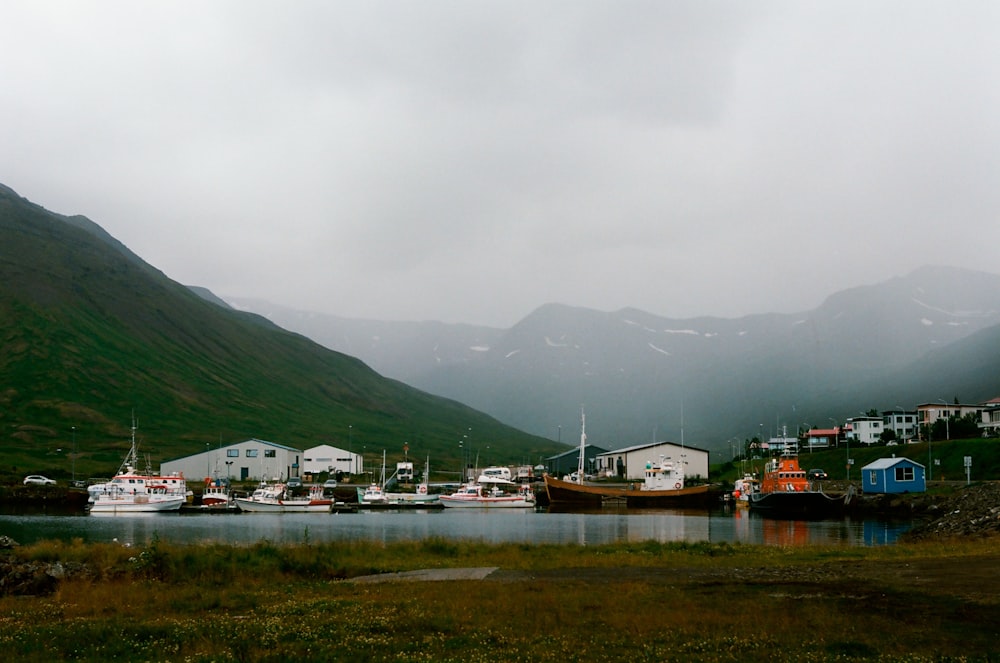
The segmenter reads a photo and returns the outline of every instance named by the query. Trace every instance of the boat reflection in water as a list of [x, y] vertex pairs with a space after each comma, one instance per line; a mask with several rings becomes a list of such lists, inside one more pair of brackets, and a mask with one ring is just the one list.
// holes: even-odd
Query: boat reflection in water
[[548, 510], [527, 509], [482, 509], [360, 511], [352, 514], [266, 513], [225, 516], [197, 513], [140, 514], [103, 518], [80, 516], [28, 515], [0, 515], [0, 530], [23, 545], [43, 540], [105, 542], [116, 540], [140, 545], [156, 539], [178, 543], [221, 542], [233, 544], [250, 544], [265, 540], [277, 543], [321, 542], [326, 541], [388, 543], [436, 538], [494, 543], [606, 545], [623, 542], [696, 542], [789, 545], [810, 544], [860, 546], [892, 544], [910, 523], [883, 524], [865, 520], [774, 520], [743, 509], [677, 510], [604, 508], [564, 510], [553, 507]]

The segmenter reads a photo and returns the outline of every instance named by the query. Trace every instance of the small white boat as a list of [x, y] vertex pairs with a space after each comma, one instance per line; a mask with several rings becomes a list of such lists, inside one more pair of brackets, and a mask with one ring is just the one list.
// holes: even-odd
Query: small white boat
[[205, 486], [201, 501], [201, 508], [208, 510], [219, 510], [231, 508], [235, 508], [235, 504], [232, 499], [228, 486], [218, 483], [210, 483]]
[[362, 504], [382, 504], [387, 503], [388, 499], [384, 490], [385, 480], [385, 471], [386, 453], [383, 449], [383, 459], [380, 483], [372, 483], [362, 492], [360, 488], [358, 489], [359, 495], [359, 502]]
[[737, 506], [744, 507], [749, 506], [750, 496], [760, 491], [760, 481], [751, 474], [747, 473], [741, 478], [735, 480], [732, 496]]
[[330, 512], [334, 501], [323, 496], [323, 486], [310, 486], [309, 496], [303, 498], [289, 497], [284, 483], [276, 483], [270, 484], [262, 483], [251, 496], [244, 498], [236, 497], [235, 502], [241, 511], [281, 513], [292, 512]]
[[384, 503], [388, 501], [386, 494], [378, 483], [373, 483], [363, 490], [358, 489], [360, 502], [368, 504], [377, 503]]
[[439, 496], [439, 500], [445, 507], [460, 508], [532, 508], [536, 505], [535, 498], [530, 486], [522, 486], [514, 493], [506, 492], [497, 486], [486, 487], [479, 483], [471, 483], [463, 486], [455, 493]]
[[426, 464], [421, 482], [417, 485], [414, 492], [383, 492], [386, 502], [397, 504], [417, 503], [426, 504], [433, 503], [438, 501], [439, 495], [430, 493], [428, 480], [429, 476], [429, 458]]

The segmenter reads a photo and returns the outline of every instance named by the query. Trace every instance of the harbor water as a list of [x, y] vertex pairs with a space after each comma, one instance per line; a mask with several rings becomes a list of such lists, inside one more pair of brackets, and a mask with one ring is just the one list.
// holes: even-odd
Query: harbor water
[[264, 540], [275, 543], [346, 541], [393, 542], [437, 538], [495, 543], [499, 542], [594, 545], [641, 541], [734, 543], [788, 546], [814, 544], [865, 546], [893, 544], [911, 523], [843, 519], [810, 521], [768, 519], [738, 508], [718, 509], [710, 511], [634, 510], [556, 513], [542, 510], [460, 510], [364, 511], [356, 513], [244, 513], [224, 514], [158, 513], [119, 515], [8, 512], [0, 515], [0, 533], [24, 544], [51, 539], [67, 541], [78, 539], [88, 542], [118, 542], [142, 546], [155, 539], [177, 543], [209, 542], [247, 544]]

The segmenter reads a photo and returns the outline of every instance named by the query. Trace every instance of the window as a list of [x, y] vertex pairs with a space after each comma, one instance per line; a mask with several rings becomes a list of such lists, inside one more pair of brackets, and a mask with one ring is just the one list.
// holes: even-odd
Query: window
[[251, 458], [256, 458], [258, 455], [258, 450], [256, 449], [247, 449], [246, 452], [246, 457]]
[[899, 482], [908, 481], [914, 481], [914, 467], [896, 467], [895, 470], [895, 480]]
[[870, 471], [870, 482], [873, 486], [878, 484], [878, 475], [877, 471]]
[[276, 456], [276, 450], [270, 449], [265, 449], [264, 456], [266, 458], [275, 458]]
[[227, 457], [239, 457], [239, 450], [237, 449], [227, 449]]

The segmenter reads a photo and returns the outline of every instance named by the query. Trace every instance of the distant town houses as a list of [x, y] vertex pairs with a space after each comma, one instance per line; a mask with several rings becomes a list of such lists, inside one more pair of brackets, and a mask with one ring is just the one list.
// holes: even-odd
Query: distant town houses
[[[848, 418], [842, 426], [838, 425], [828, 428], [809, 428], [801, 435], [801, 447], [811, 449], [827, 448], [839, 445], [842, 441], [849, 444], [868, 445], [902, 443], [913, 443], [925, 440], [930, 436], [934, 439], [949, 439], [953, 431], [964, 437], [969, 437], [970, 426], [982, 437], [1000, 437], [1000, 396], [984, 403], [972, 404], [937, 402], [920, 404], [913, 410], [907, 410], [898, 405], [895, 409], [884, 411], [879, 415], [872, 411], [865, 415]], [[780, 450], [790, 446], [786, 438], [773, 438], [761, 445], [772, 450]]]

